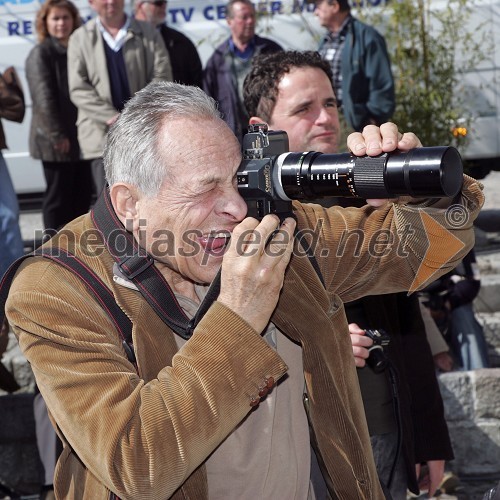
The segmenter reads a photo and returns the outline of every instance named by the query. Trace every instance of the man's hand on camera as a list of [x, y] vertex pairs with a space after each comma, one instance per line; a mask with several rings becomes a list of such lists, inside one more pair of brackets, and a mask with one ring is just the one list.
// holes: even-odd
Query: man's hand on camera
[[[365, 156], [363, 155], [375, 156], [398, 149], [402, 151], [406, 151], [418, 147], [423, 147], [417, 136], [413, 132], [405, 133], [400, 132], [396, 124], [388, 122], [378, 127], [374, 125], [369, 125], [364, 128], [362, 133], [356, 132], [350, 134], [347, 140], [347, 146], [352, 153], [357, 156]], [[383, 199], [367, 199], [367, 203], [376, 208], [383, 206], [389, 200]]]
[[369, 356], [368, 346], [370, 348], [373, 344], [373, 340], [369, 337], [365, 336], [365, 331], [359, 327], [356, 323], [349, 323], [349, 330], [352, 346], [355, 363], [356, 367], [363, 368], [366, 364], [366, 360]]
[[260, 222], [253, 218], [245, 218], [233, 231], [229, 246], [223, 258], [221, 278], [221, 290], [218, 300], [234, 311], [257, 331], [262, 332], [267, 325], [276, 306], [283, 283], [285, 270], [291, 258], [293, 247], [293, 236], [296, 223], [294, 219], [288, 218], [280, 225], [278, 217], [274, 215], [268, 215]]

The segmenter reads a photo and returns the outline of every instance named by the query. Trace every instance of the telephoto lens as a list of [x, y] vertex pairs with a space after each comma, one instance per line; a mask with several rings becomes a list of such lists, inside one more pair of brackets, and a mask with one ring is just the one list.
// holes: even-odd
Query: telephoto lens
[[358, 157], [347, 153], [337, 154], [325, 154], [318, 152], [289, 152], [288, 135], [283, 131], [269, 131], [266, 124], [257, 124], [249, 126], [249, 133], [243, 137], [243, 158], [237, 174], [238, 189], [247, 203], [249, 216], [261, 219], [268, 214], [277, 214], [281, 219], [292, 214], [292, 200], [315, 201], [324, 197], [354, 197], [368, 199], [382, 199], [409, 196], [417, 198], [433, 198], [454, 197], [460, 190], [463, 180], [463, 167], [459, 153], [455, 148], [448, 146], [417, 148], [406, 152], [396, 151], [375, 157]]
[[463, 168], [460, 155], [455, 148], [448, 146], [418, 148], [405, 152], [397, 151], [375, 157], [357, 157], [348, 153], [340, 154], [324, 154], [316, 152], [284, 153], [278, 157], [273, 172], [273, 179], [278, 196], [282, 199], [311, 200], [327, 196], [356, 197], [368, 199], [377, 198], [381, 199], [401, 196], [424, 197], [429, 198], [454, 197], [461, 189], [463, 178]]

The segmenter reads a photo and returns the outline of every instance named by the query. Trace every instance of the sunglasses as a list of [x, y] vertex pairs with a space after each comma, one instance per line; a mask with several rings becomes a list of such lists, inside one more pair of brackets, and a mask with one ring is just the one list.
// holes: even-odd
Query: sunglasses
[[167, 4], [167, 0], [155, 0], [151, 1], [149, 0], [145, 0], [141, 3], [149, 3], [154, 5], [157, 7], [161, 7]]

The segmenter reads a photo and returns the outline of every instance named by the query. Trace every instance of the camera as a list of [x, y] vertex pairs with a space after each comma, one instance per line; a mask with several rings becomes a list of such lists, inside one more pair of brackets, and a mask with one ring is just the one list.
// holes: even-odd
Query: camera
[[390, 343], [390, 337], [384, 329], [365, 329], [365, 335], [373, 340], [373, 344], [368, 350], [370, 354], [367, 360], [367, 363], [375, 373], [381, 373], [387, 367], [388, 359], [383, 349]]
[[283, 131], [269, 131], [266, 124], [249, 125], [249, 132], [243, 137], [243, 159], [237, 173], [238, 189], [248, 205], [248, 215], [260, 219], [269, 214], [276, 214], [282, 219], [292, 213], [292, 200], [310, 201], [325, 197], [357, 197], [367, 199], [381, 199], [405, 196], [432, 198], [453, 197], [458, 193], [462, 185], [463, 166], [460, 155], [456, 149], [448, 146], [416, 148], [406, 152], [396, 151], [376, 157], [357, 157], [348, 153], [334, 154], [324, 154], [320, 152], [289, 152], [288, 135]]

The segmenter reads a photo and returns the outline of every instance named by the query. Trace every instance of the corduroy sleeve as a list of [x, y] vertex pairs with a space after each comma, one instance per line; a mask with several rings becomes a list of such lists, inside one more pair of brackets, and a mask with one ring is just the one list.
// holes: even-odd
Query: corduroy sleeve
[[465, 175], [462, 191], [455, 200], [427, 200], [411, 203], [388, 203], [380, 210], [367, 205], [360, 208], [341, 208], [337, 206], [326, 209], [317, 205], [295, 203], [294, 208], [297, 216], [299, 230], [305, 233], [310, 242], [324, 278], [327, 289], [330, 293], [338, 293], [344, 302], [351, 301], [362, 296], [402, 291], [415, 291], [454, 268], [473, 246], [474, 240], [473, 223], [484, 201], [481, 184]]

